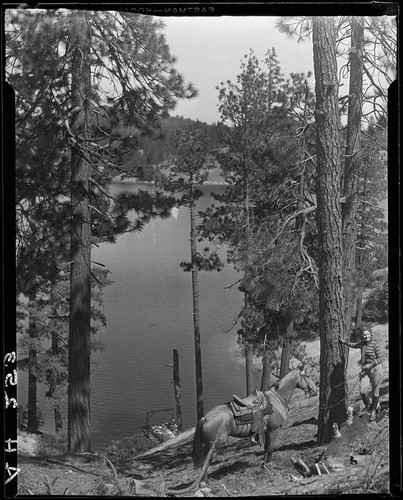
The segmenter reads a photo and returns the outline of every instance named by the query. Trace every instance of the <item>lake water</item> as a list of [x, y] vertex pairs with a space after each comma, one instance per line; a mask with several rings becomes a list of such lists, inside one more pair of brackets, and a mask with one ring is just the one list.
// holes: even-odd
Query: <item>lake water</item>
[[[183, 429], [194, 426], [196, 422], [195, 372], [191, 276], [180, 268], [179, 263], [190, 259], [189, 226], [188, 208], [183, 207], [167, 220], [154, 219], [141, 232], [125, 234], [119, 237], [116, 244], [104, 244], [93, 248], [92, 259], [105, 265], [111, 271], [110, 278], [115, 282], [105, 289], [104, 299], [107, 327], [103, 338], [107, 350], [93, 354], [92, 362], [91, 429], [94, 449], [103, 449], [113, 440], [120, 439], [139, 431], [145, 424], [147, 411], [175, 407], [172, 380], [172, 369], [173, 349], [178, 349], [182, 400]], [[204, 398], [204, 410], [230, 399], [233, 393], [245, 396], [245, 366], [237, 344], [236, 328], [232, 328], [242, 305], [242, 296], [233, 284], [241, 277], [227, 264], [220, 272], [199, 272], [199, 287]], [[54, 432], [53, 412], [44, 396], [45, 388], [39, 387], [39, 402], [45, 422], [42, 430]], [[198, 201], [198, 210], [204, 209], [213, 202], [210, 193], [224, 191], [224, 186], [203, 186], [204, 195]], [[112, 191], [143, 189], [152, 190], [152, 185], [126, 184], [112, 185]], [[22, 372], [19, 381], [19, 402], [26, 405], [26, 374]], [[153, 424], [166, 421], [167, 414], [154, 415]]]

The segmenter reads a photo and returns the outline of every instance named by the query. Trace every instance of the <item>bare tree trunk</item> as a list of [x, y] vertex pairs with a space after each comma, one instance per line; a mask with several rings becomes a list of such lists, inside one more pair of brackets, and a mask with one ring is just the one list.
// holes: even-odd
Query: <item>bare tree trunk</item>
[[[69, 352], [68, 394], [68, 449], [75, 452], [92, 452], [90, 436], [90, 297], [91, 226], [89, 208], [89, 184], [91, 173], [91, 167], [82, 157], [79, 150], [79, 146], [74, 146], [71, 153], [72, 178], [71, 193], [72, 213], [71, 240], [70, 297]], [[86, 139], [90, 139], [90, 129], [88, 109], [88, 99], [91, 80], [89, 55], [90, 47], [90, 33], [84, 12], [77, 12], [76, 23], [77, 47], [73, 54], [72, 69], [72, 106], [80, 108], [81, 110], [72, 127], [73, 133], [83, 135]]]
[[[54, 410], [55, 426], [55, 431], [58, 435], [62, 430], [62, 416], [61, 412], [60, 403], [54, 400], [53, 401]], [[59, 353], [59, 340], [57, 332], [52, 331], [52, 345], [51, 347], [53, 356], [57, 356]], [[54, 383], [49, 385], [49, 394], [53, 394], [56, 389], [56, 384]], [[57, 310], [52, 312], [57, 313]]]
[[179, 372], [179, 359], [178, 352], [175, 348], [173, 351], [173, 380], [174, 390], [175, 406], [176, 410], [175, 414], [176, 418], [176, 422], [179, 433], [182, 431], [182, 417], [181, 396], [181, 392]]
[[192, 179], [190, 179], [190, 198], [189, 202], [190, 222], [191, 232], [190, 236], [191, 244], [191, 262], [192, 284], [193, 310], [194, 337], [195, 347], [196, 379], [197, 414], [198, 421], [204, 415], [203, 402], [203, 388], [202, 369], [201, 350], [200, 329], [199, 306], [198, 275], [196, 240], [195, 215], [195, 206]]
[[[55, 433], [58, 434], [62, 431], [62, 415], [61, 411], [60, 402], [54, 398], [54, 394], [57, 388], [58, 382], [55, 377], [51, 377], [49, 381], [49, 385], [48, 396], [53, 399], [53, 404], [55, 424]], [[52, 354], [56, 359], [59, 355], [59, 338], [57, 325], [54, 325], [51, 332], [51, 348]], [[52, 287], [51, 290], [52, 316], [56, 318], [58, 315], [58, 310], [57, 303], [54, 297], [54, 291]]]
[[340, 202], [340, 171], [338, 121], [338, 91], [336, 49], [334, 19], [330, 17], [313, 17], [313, 48], [316, 100], [317, 182], [317, 215], [319, 254], [319, 307], [320, 353], [320, 382], [318, 442], [321, 443], [330, 441], [333, 423], [341, 424], [346, 418], [346, 401], [345, 360], [341, 353], [338, 340], [339, 335], [345, 337], [344, 311], [345, 313], [342, 267], [343, 260], [342, 249], [342, 222]]
[[36, 292], [31, 292], [28, 297], [31, 308], [29, 319], [28, 330], [30, 344], [28, 356], [28, 405], [27, 426], [30, 431], [38, 431], [37, 399], [37, 379], [36, 374], [37, 352], [36, 347], [33, 345], [37, 340], [38, 335], [36, 322], [33, 316], [32, 311], [36, 298]]
[[[249, 248], [250, 230], [250, 215], [249, 194], [248, 171], [246, 163], [245, 162], [243, 173], [243, 197], [245, 220], [245, 226], [246, 248]], [[253, 362], [253, 351], [252, 346], [248, 343], [248, 339], [246, 334], [245, 347], [245, 358], [246, 380], [246, 396], [250, 395], [254, 389]], [[247, 308], [249, 301], [248, 291], [245, 290], [244, 295], [244, 303]], [[245, 264], [245, 278], [247, 278], [250, 273], [248, 260]], [[249, 331], [249, 325], [245, 323], [245, 329], [244, 334]], [[248, 258], [248, 251], [247, 253], [247, 260]]]
[[350, 332], [352, 312], [355, 300], [354, 293], [354, 284], [356, 261], [357, 223], [356, 225], [358, 206], [358, 179], [360, 160], [360, 148], [362, 105], [363, 64], [364, 21], [362, 17], [353, 17], [351, 23], [350, 77], [349, 90], [349, 100], [347, 130], [347, 139], [343, 185], [343, 194], [345, 202], [342, 208], [343, 236], [343, 283], [345, 295], [345, 311], [346, 333]]
[[262, 372], [261, 385], [261, 391], [265, 391], [269, 389], [271, 380], [271, 379], [272, 358], [270, 352], [266, 349], [264, 352], [262, 363], [262, 368], [263, 368]]
[[286, 375], [290, 369], [291, 351], [293, 339], [293, 333], [294, 319], [290, 319], [286, 327], [285, 335], [283, 341], [281, 360], [280, 371], [280, 378]]
[[245, 342], [245, 346], [246, 378], [246, 394], [247, 396], [251, 394], [254, 389], [253, 365], [253, 351], [251, 346], [246, 343]]

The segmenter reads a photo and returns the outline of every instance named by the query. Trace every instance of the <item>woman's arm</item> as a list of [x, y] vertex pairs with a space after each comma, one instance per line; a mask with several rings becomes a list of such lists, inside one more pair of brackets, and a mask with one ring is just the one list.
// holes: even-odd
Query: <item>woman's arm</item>
[[339, 342], [346, 345], [351, 348], [360, 348], [362, 343], [361, 341], [360, 341], [356, 343], [347, 342], [342, 339], [340, 335], [339, 337]]

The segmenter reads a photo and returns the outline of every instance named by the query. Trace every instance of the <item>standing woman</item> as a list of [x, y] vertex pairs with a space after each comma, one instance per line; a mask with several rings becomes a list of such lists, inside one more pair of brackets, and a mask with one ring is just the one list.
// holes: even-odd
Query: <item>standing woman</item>
[[[384, 357], [380, 346], [376, 341], [372, 339], [371, 332], [366, 328], [357, 327], [361, 335], [361, 339], [358, 343], [344, 342], [340, 336], [339, 339], [340, 343], [344, 344], [351, 348], [361, 348], [361, 359], [360, 363], [362, 368], [360, 375], [360, 391], [361, 397], [366, 407], [370, 412], [369, 420], [373, 422], [379, 403], [379, 393], [383, 378], [382, 362]], [[369, 385], [371, 385], [373, 394], [372, 405], [368, 393]]]

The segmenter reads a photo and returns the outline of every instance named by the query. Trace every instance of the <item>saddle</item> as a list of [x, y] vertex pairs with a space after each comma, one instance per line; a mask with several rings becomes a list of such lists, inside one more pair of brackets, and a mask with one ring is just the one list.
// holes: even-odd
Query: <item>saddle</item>
[[[264, 424], [263, 419], [265, 415], [273, 413], [273, 408], [270, 400], [266, 394], [255, 389], [251, 395], [246, 398], [242, 399], [235, 395], [233, 395], [233, 400], [228, 403], [227, 404], [233, 413], [235, 422], [237, 426], [246, 425], [251, 425], [250, 435], [252, 436], [252, 440], [263, 445], [264, 441]], [[258, 441], [256, 440], [255, 435], [258, 435]]]
[[256, 389], [246, 398], [242, 399], [236, 395], [233, 395], [233, 401], [240, 407], [245, 407], [253, 409], [258, 409], [261, 407], [265, 406], [265, 400], [263, 392], [259, 391]]

